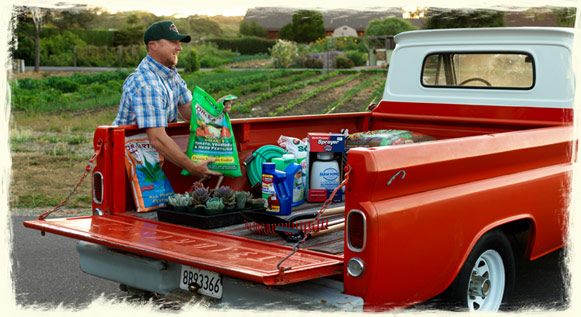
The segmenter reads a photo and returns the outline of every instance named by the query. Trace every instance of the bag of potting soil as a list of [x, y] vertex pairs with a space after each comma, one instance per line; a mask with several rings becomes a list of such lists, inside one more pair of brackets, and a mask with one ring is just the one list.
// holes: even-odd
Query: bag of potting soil
[[125, 138], [125, 164], [128, 177], [130, 179], [133, 196], [137, 212], [144, 212], [149, 211], [166, 204], [169, 196], [173, 195], [174, 191], [167, 177], [161, 168], [164, 162], [163, 158], [149, 142], [147, 135], [143, 133], [131, 136]]
[[[239, 160], [235, 141], [228, 113], [223, 111], [223, 105], [218, 103], [208, 94], [203, 90], [196, 86], [193, 93], [192, 108], [192, 115], [190, 123], [190, 135], [186, 154], [193, 162], [200, 162], [209, 159], [215, 159], [213, 163], [208, 164], [209, 170], [220, 172], [225, 176], [236, 177], [241, 176]], [[180, 173], [183, 175], [190, 175], [185, 169]]]
[[376, 130], [356, 133], [350, 134], [347, 136], [345, 145], [347, 149], [358, 147], [373, 147], [393, 145], [416, 143], [435, 140], [433, 137], [419, 133], [403, 130], [393, 130]]

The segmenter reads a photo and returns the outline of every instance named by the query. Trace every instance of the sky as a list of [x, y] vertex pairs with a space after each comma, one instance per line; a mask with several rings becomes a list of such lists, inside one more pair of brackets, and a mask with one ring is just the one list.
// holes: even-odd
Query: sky
[[[51, 7], [75, 4], [85, 4], [118, 10], [148, 10], [155, 14], [214, 15], [244, 15], [248, 8], [261, 7], [283, 7], [309, 9], [340, 9], [371, 10], [389, 7], [424, 7], [428, 6], [450, 8], [519, 8], [523, 9], [548, 5], [570, 7], [578, 7], [581, 0], [433, 0], [366, 0], [362, 1], [328, 0], [212, 0], [208, 1], [196, 0], [153, 1], [147, 0], [74, 0], [68, 1], [58, 0], [54, 1], [44, 0], [1, 0], [0, 5], [0, 29], [3, 36], [0, 45], [6, 48], [10, 32], [9, 25], [13, 5], [21, 5]], [[0, 101], [0, 247], [7, 252], [0, 252], [0, 302], [7, 317], [25, 315], [38, 316], [37, 312], [31, 311], [25, 312], [15, 306], [15, 299], [12, 288], [10, 273], [11, 268], [10, 251], [11, 231], [3, 228], [9, 228], [8, 192], [11, 175], [11, 166], [10, 149], [8, 143], [10, 110], [8, 97]], [[579, 279], [574, 273], [572, 281], [574, 293], [572, 293], [571, 311], [577, 311], [581, 308], [578, 293], [581, 289]], [[99, 308], [89, 312], [81, 312], [81, 316], [119, 315], [117, 309], [105, 309]], [[581, 230], [578, 229], [576, 213], [570, 213], [573, 224], [572, 237], [573, 241], [581, 241]], [[576, 244], [571, 244], [573, 252], [571, 269], [576, 272], [580, 263]], [[0, 92], [8, 92], [6, 69], [0, 70]], [[8, 59], [8, 49], [2, 49], [0, 55], [1, 67], [6, 68]], [[579, 193], [580, 180], [574, 179], [574, 197], [581, 197]], [[147, 315], [151, 313], [143, 310], [128, 309], [128, 313]], [[579, 203], [572, 201], [572, 210], [579, 210]], [[204, 315], [215, 316], [219, 314], [204, 312]], [[578, 166], [574, 177], [579, 178]], [[68, 314], [57, 313], [53, 316], [64, 316]], [[577, 58], [581, 53], [575, 53]], [[575, 27], [579, 31], [579, 24]], [[43, 315], [52, 314], [45, 312]]]
[[157, 15], [163, 15], [182, 14], [186, 16], [195, 14], [204, 15], [214, 15], [243, 16], [248, 8], [259, 7], [284, 7], [310, 9], [339, 9], [371, 10], [389, 7], [420, 7], [424, 6], [443, 7], [488, 8], [495, 7], [500, 8], [507, 7], [507, 3], [514, 7], [524, 7], [541, 6], [549, 4], [555, 6], [576, 6], [577, 0], [515, 0], [511, 1], [501, 0], [430, 0], [367, 0], [363, 1], [329, 0], [248, 0], [214, 0], [210, 1], [190, 0], [156, 1], [146, 1], [144, 6], [144, 0], [76, 0], [62, 1], [40, 0], [7, 0], [11, 2], [20, 4], [52, 6], [64, 6], [72, 4], [84, 4], [106, 8], [112, 11], [147, 10]]

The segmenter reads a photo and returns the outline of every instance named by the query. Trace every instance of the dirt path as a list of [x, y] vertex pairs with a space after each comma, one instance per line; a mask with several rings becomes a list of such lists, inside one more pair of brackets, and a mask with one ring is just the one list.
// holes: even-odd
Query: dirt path
[[[267, 100], [258, 103], [252, 106], [252, 110], [251, 113], [245, 113], [231, 112], [231, 118], [238, 118], [261, 117], [268, 117], [270, 113], [274, 111], [281, 106], [288, 105], [289, 102], [298, 98], [304, 94], [306, 94], [319, 87], [325, 86], [337, 81], [339, 81], [350, 75], [348, 74], [341, 74], [313, 85], [283, 93]], [[305, 111], [304, 114], [312, 114], [317, 112], [309, 111], [310, 112]], [[287, 115], [286, 112], [282, 115]]]
[[[384, 87], [385, 76], [380, 76], [374, 80], [372, 84], [368, 86], [363, 89], [357, 94], [352, 98], [348, 100], [342, 105], [338, 108], [334, 110], [335, 113], [354, 112], [358, 112], [365, 111], [368, 105], [369, 99], [378, 87]], [[369, 76], [372, 77], [377, 75], [375, 73]], [[376, 105], [380, 100], [375, 100]]]
[[[363, 74], [358, 77], [351, 80], [339, 86], [322, 92], [295, 106], [282, 114], [283, 115], [296, 115], [317, 114], [321, 114], [326, 112], [329, 105], [343, 97], [346, 92], [356, 87], [361, 83], [372, 76], [372, 74]], [[343, 112], [341, 111], [333, 111], [336, 112]]]
[[[237, 103], [242, 103], [248, 100], [250, 100], [258, 96], [259, 95], [264, 93], [268, 91], [269, 90], [261, 90], [263, 91], [258, 91], [247, 94], [243, 96], [239, 96]], [[306, 81], [314, 78], [320, 75], [317, 73], [313, 73], [312, 76], [309, 76], [302, 79], [299, 81]], [[277, 80], [280, 80], [296, 75], [291, 73], [290, 75], [278, 78]], [[289, 82], [285, 85], [290, 85], [296, 83], [294, 82]], [[275, 87], [271, 87], [271, 89], [277, 88]]]

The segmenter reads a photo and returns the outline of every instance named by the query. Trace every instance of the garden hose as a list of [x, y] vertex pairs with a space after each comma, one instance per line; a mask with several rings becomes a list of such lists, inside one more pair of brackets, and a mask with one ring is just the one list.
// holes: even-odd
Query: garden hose
[[254, 152], [242, 163], [246, 166], [248, 176], [251, 186], [255, 186], [257, 184], [262, 182], [262, 164], [265, 162], [271, 162], [272, 159], [281, 157], [287, 153], [283, 148], [273, 145], [266, 145], [261, 147]]

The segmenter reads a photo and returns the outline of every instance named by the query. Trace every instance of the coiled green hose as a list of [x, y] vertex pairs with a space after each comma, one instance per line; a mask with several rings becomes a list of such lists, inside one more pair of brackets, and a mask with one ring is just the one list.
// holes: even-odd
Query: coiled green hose
[[260, 182], [262, 182], [262, 163], [267, 162], [271, 162], [275, 158], [280, 158], [287, 153], [283, 148], [273, 145], [266, 145], [259, 148], [242, 163], [247, 167], [247, 172], [248, 176], [251, 186], [254, 186]]

